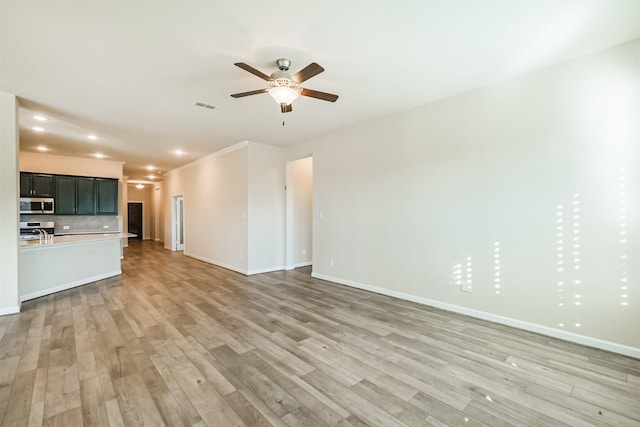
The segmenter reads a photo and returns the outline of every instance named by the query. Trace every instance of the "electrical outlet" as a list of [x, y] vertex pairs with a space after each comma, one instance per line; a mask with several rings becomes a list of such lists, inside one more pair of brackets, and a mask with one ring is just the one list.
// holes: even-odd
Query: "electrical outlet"
[[334, 260], [332, 259], [330, 259], [330, 263], [329, 261], [331, 267], [335, 266], [334, 265]]
[[302, 255], [305, 255], [306, 253], [306, 249], [302, 249]]
[[70, 226], [66, 225], [64, 227], [63, 225], [63, 230], [69, 230], [70, 228]]

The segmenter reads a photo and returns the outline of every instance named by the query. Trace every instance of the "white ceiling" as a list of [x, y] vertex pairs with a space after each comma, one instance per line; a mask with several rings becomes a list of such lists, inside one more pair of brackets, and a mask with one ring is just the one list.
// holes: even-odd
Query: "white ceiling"
[[[41, 144], [49, 148], [49, 153], [85, 157], [101, 151], [108, 159], [125, 161], [125, 173], [132, 180], [148, 180], [147, 164], [165, 171], [242, 140], [286, 146], [328, 132], [392, 114], [640, 37], [640, 1], [485, 0], [465, 1], [162, 1], [98, 1], [36, 2], [0, 0], [0, 89], [21, 97], [21, 149], [29, 151]], [[327, 70], [304, 83], [304, 87], [340, 95], [336, 104], [302, 97], [293, 102], [294, 112], [283, 114], [267, 93], [235, 100], [229, 94], [264, 88], [266, 82], [232, 65], [243, 61], [268, 74], [274, 71], [276, 58], [290, 58], [293, 72], [315, 61]], [[32, 131], [34, 113], [47, 116], [44, 134]], [[214, 111], [194, 106], [197, 100], [217, 106]], [[86, 139], [89, 132], [98, 136], [96, 142]], [[176, 148], [186, 151], [182, 157], [173, 153]]]

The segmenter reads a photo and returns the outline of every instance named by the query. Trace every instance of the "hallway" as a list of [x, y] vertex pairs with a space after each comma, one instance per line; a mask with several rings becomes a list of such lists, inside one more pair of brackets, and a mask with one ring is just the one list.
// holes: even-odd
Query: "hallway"
[[310, 278], [310, 267], [247, 277], [164, 249], [157, 242], [130, 242], [124, 252], [123, 275], [23, 303], [21, 314], [0, 317], [0, 425], [114, 426], [119, 425], [321, 426], [516, 425], [637, 425], [640, 421], [640, 361], [429, 307]]

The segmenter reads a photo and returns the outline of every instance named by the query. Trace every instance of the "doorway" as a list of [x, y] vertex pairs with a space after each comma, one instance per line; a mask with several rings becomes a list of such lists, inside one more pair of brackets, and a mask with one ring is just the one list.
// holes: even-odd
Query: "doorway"
[[292, 269], [312, 265], [313, 208], [313, 157], [308, 157], [292, 161], [287, 164], [287, 179], [286, 244], [286, 269]]
[[139, 202], [128, 202], [128, 232], [137, 235], [134, 237], [129, 237], [129, 240], [143, 240], [143, 204]]
[[173, 230], [172, 234], [173, 238], [173, 244], [172, 246], [174, 251], [184, 251], [184, 205], [183, 196], [179, 196], [173, 196], [173, 207], [172, 211], [173, 215]]

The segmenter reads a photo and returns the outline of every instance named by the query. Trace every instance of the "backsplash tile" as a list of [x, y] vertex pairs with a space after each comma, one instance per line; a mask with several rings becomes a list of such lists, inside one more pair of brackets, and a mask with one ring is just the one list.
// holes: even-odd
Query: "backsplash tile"
[[[20, 215], [20, 221], [55, 221], [55, 234], [99, 233], [112, 232], [119, 232], [119, 216], [84, 216], [50, 215]], [[69, 226], [69, 229], [64, 229], [64, 226]], [[108, 225], [108, 229], [103, 227]]]

